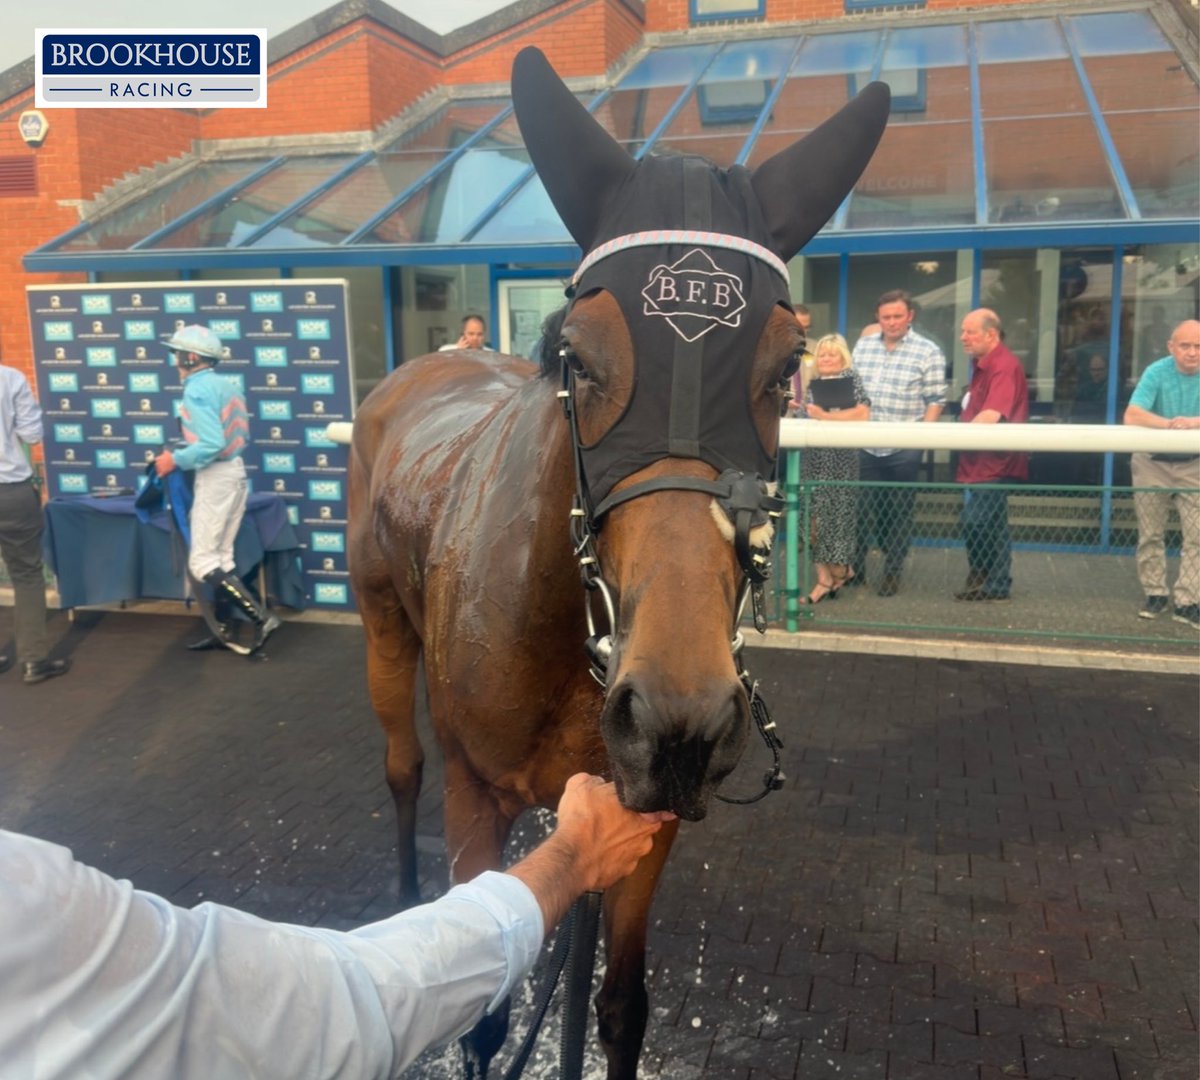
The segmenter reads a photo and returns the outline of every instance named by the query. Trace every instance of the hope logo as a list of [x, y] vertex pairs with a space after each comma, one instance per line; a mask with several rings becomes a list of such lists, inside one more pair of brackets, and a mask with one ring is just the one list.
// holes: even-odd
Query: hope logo
[[109, 469], [116, 468], [124, 469], [126, 465], [125, 452], [120, 449], [96, 449], [96, 467]]
[[345, 543], [344, 534], [340, 532], [328, 532], [314, 531], [311, 535], [311, 543], [313, 552], [332, 553], [343, 553], [345, 549]]
[[85, 350], [86, 362], [89, 367], [106, 367], [115, 366], [117, 360], [115, 348], [110, 346], [104, 347], [89, 347]]
[[348, 603], [348, 590], [346, 584], [321, 582], [316, 584], [314, 591], [314, 601], [321, 604], [336, 604], [340, 605]]
[[285, 347], [275, 346], [259, 346], [254, 349], [255, 365], [263, 367], [282, 367], [287, 365], [287, 351]]
[[268, 292], [252, 291], [250, 295], [251, 310], [256, 313], [263, 312], [283, 312], [283, 298], [281, 292]]
[[263, 468], [266, 473], [295, 473], [295, 460], [294, 455], [287, 453], [279, 453], [266, 453], [263, 458]]
[[329, 438], [326, 427], [306, 427], [304, 431], [304, 439], [306, 447], [313, 448], [329, 448], [337, 445], [333, 440]]
[[135, 444], [144, 445], [161, 445], [164, 441], [164, 426], [157, 424], [135, 424], [133, 428], [133, 440]]
[[91, 416], [96, 417], [116, 418], [122, 415], [121, 403], [119, 398], [98, 398], [91, 401]]
[[315, 501], [339, 501], [342, 496], [342, 485], [340, 480], [310, 480], [308, 484], [308, 497]]
[[83, 428], [81, 424], [72, 423], [66, 424], [59, 423], [54, 425], [54, 436], [56, 441], [60, 443], [69, 443], [74, 442], [81, 443], [83, 440]]
[[55, 321], [45, 323], [43, 328], [44, 340], [49, 341], [73, 341], [73, 324], [68, 321]]
[[670, 265], [660, 264], [653, 269], [642, 291], [645, 315], [663, 317], [682, 339], [689, 342], [697, 340], [719, 325], [734, 327], [740, 326], [741, 313], [746, 306], [741, 278], [720, 268], [707, 253], [699, 249], [694, 249]]
[[259, 418], [265, 420], [291, 420], [291, 403], [284, 400], [265, 400], [258, 402]]
[[51, 392], [61, 393], [68, 392], [76, 392], [78, 388], [78, 376], [72, 372], [52, 372], [49, 376], [49, 388]]
[[84, 294], [82, 298], [81, 310], [84, 314], [112, 314], [111, 297], [105, 294], [99, 295], [92, 295]]
[[165, 293], [164, 298], [164, 309], [170, 313], [192, 313], [195, 309], [194, 293]]
[[77, 493], [86, 493], [88, 489], [87, 478], [86, 474], [72, 473], [64, 473], [59, 475], [58, 484], [60, 492], [72, 494]]
[[237, 390], [240, 395], [244, 396], [245, 390], [245, 385], [244, 376], [240, 374], [229, 374], [224, 376]]
[[241, 338], [240, 320], [234, 319], [214, 319], [209, 321], [209, 328], [216, 334], [224, 340], [232, 339], [236, 340]]
[[297, 325], [297, 336], [304, 340], [326, 340], [330, 338], [330, 322], [326, 319], [299, 319]]
[[160, 388], [158, 372], [129, 373], [129, 387], [131, 392], [144, 393], [157, 393]]
[[302, 393], [307, 394], [332, 394], [334, 391], [333, 374], [303, 374], [302, 379]]
[[124, 335], [126, 340], [153, 340], [155, 335], [154, 324], [152, 320], [125, 320], [124, 325]]

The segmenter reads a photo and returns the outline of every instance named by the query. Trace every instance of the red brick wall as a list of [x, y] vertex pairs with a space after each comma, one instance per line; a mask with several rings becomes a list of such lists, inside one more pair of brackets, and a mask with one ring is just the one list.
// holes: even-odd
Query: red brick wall
[[[766, 0], [766, 23], [838, 19], [845, 14], [844, 0]], [[685, 31], [690, 25], [690, 0], [645, 0], [646, 24], [645, 29], [649, 32]], [[962, 0], [925, 0], [925, 10], [960, 10], [966, 6]], [[1036, 2], [1036, 0], [972, 0], [971, 7], [997, 6]], [[895, 0], [898, 7], [905, 0]]]

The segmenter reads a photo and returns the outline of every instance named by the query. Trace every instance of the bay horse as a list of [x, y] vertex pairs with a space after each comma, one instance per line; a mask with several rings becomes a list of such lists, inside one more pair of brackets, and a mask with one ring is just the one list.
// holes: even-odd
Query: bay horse
[[[541, 364], [481, 351], [442, 353], [407, 362], [373, 389], [355, 418], [349, 480], [349, 568], [365, 631], [370, 698], [386, 734], [386, 775], [397, 811], [402, 904], [419, 903], [414, 824], [424, 753], [414, 728], [414, 688], [423, 661], [429, 711], [445, 764], [444, 823], [451, 880], [460, 883], [498, 865], [512, 821], [528, 806], [555, 807], [568, 776], [582, 770], [613, 778], [623, 805], [695, 822], [744, 751], [751, 706], [731, 646], [747, 587], [765, 576], [780, 409], [804, 342], [790, 307], [786, 262], [830, 217], [868, 162], [888, 117], [888, 88], [875, 83], [819, 127], [751, 172], [683, 155], [632, 159], [570, 94], [538, 49], [528, 48], [514, 60], [512, 88], [517, 117], [532, 160], [557, 210], [586, 257], [574, 277], [568, 307], [546, 328]], [[644, 952], [649, 905], [679, 821], [664, 826], [636, 873], [605, 893], [603, 907], [607, 970], [595, 1005], [610, 1080], [635, 1077], [648, 1011]], [[463, 1040], [468, 1075], [483, 1076], [508, 1027], [504, 1007]]]

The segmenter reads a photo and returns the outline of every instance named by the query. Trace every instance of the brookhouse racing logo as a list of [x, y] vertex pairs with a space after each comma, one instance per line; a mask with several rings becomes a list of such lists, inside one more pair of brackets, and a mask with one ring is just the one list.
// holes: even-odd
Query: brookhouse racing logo
[[267, 104], [266, 30], [177, 30], [52, 29], [35, 31], [35, 99], [37, 107], [234, 108], [265, 108]]
[[660, 264], [654, 267], [642, 292], [644, 300], [644, 314], [664, 317], [680, 337], [689, 342], [697, 340], [718, 325], [739, 327], [741, 313], [746, 306], [741, 278], [718, 267], [707, 253], [695, 248], [671, 265]]

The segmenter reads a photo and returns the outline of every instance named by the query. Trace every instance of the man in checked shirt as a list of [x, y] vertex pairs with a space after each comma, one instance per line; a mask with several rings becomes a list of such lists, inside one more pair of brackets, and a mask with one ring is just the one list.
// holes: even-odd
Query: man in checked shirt
[[[940, 347], [911, 328], [915, 312], [910, 294], [900, 289], [882, 293], [875, 309], [881, 332], [860, 339], [853, 350], [853, 364], [871, 401], [871, 421], [915, 422], [936, 423], [944, 406], [946, 392], [945, 359]], [[877, 594], [888, 598], [897, 594], [911, 540], [915, 492], [912, 488], [864, 489], [859, 505], [857, 552], [853, 580], [865, 585], [865, 563], [873, 536], [884, 555], [884, 570]], [[860, 449], [860, 480], [910, 484], [917, 480], [922, 450]]]

